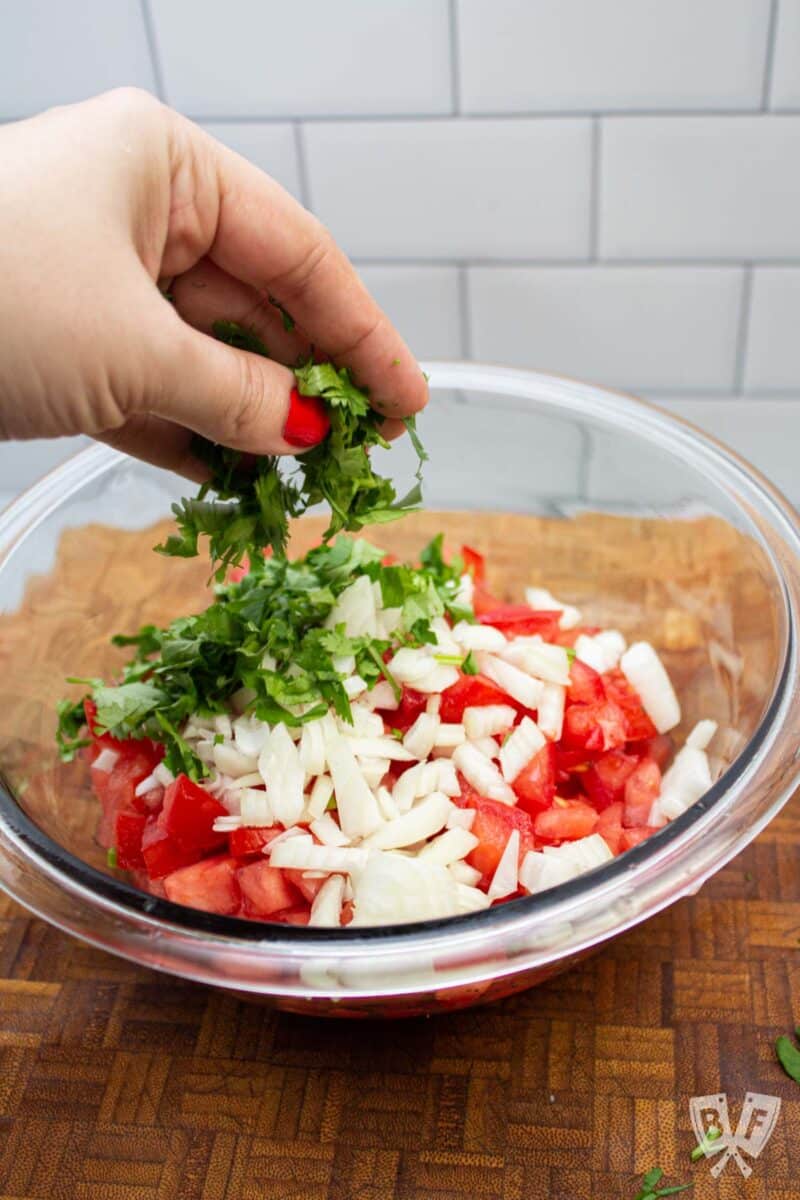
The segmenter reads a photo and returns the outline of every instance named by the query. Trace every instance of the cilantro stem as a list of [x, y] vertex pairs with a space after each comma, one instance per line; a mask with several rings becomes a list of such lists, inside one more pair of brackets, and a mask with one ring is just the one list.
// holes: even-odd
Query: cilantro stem
[[402, 689], [393, 676], [373, 642], [367, 648], [367, 652], [379, 668], [382, 674], [386, 679], [392, 689], [396, 699], [399, 701], [402, 699]]
[[710, 1126], [704, 1137], [693, 1150], [691, 1153], [691, 1162], [697, 1162], [705, 1155], [707, 1150], [712, 1147], [714, 1142], [720, 1138], [722, 1132], [720, 1128], [715, 1126]]

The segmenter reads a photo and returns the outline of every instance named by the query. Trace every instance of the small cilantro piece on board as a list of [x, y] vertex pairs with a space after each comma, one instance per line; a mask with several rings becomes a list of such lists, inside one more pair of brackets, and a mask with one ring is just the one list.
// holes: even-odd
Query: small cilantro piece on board
[[793, 1041], [790, 1037], [783, 1035], [777, 1038], [775, 1045], [775, 1053], [785, 1073], [800, 1085], [800, 1034], [800, 1025], [795, 1031], [798, 1042]]
[[[421, 468], [426, 456], [412, 416], [404, 421], [418, 458], [417, 481], [406, 496], [398, 498], [392, 481], [375, 473], [368, 454], [373, 447], [389, 448], [381, 430], [384, 418], [370, 407], [367, 393], [354, 383], [347, 368], [310, 361], [294, 369], [300, 394], [320, 397], [327, 407], [332, 428], [322, 443], [297, 457], [294, 473], [284, 476], [277, 456], [252, 457], [197, 437], [192, 449], [209, 470], [209, 477], [196, 496], [173, 506], [178, 530], [155, 549], [168, 556], [196, 557], [200, 536], [206, 536], [217, 579], [222, 579], [228, 569], [269, 546], [278, 557], [285, 555], [289, 521], [322, 501], [330, 507], [331, 518], [323, 539], [328, 541], [341, 531], [358, 531], [366, 526], [395, 520], [422, 505]], [[217, 321], [212, 328], [216, 337], [230, 346], [268, 357], [267, 348], [256, 333], [229, 321]]]

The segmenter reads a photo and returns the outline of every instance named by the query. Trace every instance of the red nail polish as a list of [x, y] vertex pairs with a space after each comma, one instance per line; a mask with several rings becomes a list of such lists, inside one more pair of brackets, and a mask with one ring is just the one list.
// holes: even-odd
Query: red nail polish
[[316, 445], [326, 437], [330, 429], [330, 420], [324, 404], [320, 397], [303, 397], [295, 387], [291, 392], [289, 410], [283, 432], [283, 436], [286, 441], [299, 448], [307, 449]]

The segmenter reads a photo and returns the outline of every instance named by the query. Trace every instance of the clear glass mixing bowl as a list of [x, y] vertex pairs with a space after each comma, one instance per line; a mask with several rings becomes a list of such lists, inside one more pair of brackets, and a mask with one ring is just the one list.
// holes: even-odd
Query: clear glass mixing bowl
[[[749, 842], [780, 808], [797, 784], [800, 724], [797, 651], [800, 544], [796, 515], [776, 491], [742, 460], [700, 432], [637, 401], [587, 385], [535, 373], [464, 363], [430, 363], [432, 401], [420, 425], [432, 457], [427, 470], [427, 503], [451, 536], [479, 544], [506, 580], [536, 579], [583, 607], [590, 619], [657, 642], [676, 681], [686, 717], [678, 741], [700, 715], [720, 721], [715, 750], [718, 779], [702, 801], [633, 851], [567, 885], [470, 916], [392, 928], [322, 931], [216, 917], [145, 895], [108, 871], [93, 838], [97, 815], [84, 764], [58, 765], [53, 746], [54, 707], [69, 672], [92, 676], [114, 668], [109, 635], [204, 604], [201, 563], [166, 563], [147, 549], [185, 483], [100, 446], [84, 452], [40, 482], [0, 516], [0, 884], [12, 897], [63, 930], [148, 966], [266, 1000], [287, 1009], [334, 1015], [397, 1015], [434, 1011], [492, 999], [531, 986], [696, 888]], [[380, 529], [380, 540], [411, 545], [418, 529], [405, 523]], [[384, 464], [401, 476], [411, 471], [409, 450], [399, 444]]]

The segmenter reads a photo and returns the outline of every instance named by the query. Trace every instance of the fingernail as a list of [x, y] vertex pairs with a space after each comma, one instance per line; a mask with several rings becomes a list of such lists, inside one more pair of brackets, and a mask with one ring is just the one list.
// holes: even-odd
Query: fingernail
[[296, 447], [306, 449], [318, 444], [326, 437], [330, 429], [330, 420], [322, 398], [302, 396], [295, 387], [291, 393], [288, 415], [283, 432], [284, 439]]

